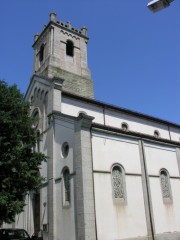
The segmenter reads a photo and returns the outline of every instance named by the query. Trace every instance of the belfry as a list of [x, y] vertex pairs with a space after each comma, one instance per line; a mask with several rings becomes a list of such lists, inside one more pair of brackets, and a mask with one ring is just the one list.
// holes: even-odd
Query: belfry
[[81, 95], [86, 97], [93, 98], [93, 84], [90, 73], [87, 63], [87, 46], [88, 40], [87, 31], [86, 27], [82, 27], [80, 30], [75, 28], [71, 26], [70, 22], [64, 23], [56, 20], [56, 14], [51, 12], [50, 17], [50, 21], [48, 25], [44, 29], [40, 35], [36, 34], [35, 37], [35, 41], [33, 45], [34, 51], [34, 74], [50, 78], [55, 77], [59, 77], [64, 79], [63, 90], [66, 91]]

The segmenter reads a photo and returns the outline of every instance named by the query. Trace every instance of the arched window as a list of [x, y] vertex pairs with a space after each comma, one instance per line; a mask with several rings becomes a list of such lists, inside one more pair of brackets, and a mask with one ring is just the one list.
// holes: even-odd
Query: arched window
[[44, 44], [42, 44], [40, 48], [39, 55], [39, 59], [40, 63], [43, 61], [44, 57]]
[[63, 172], [63, 206], [69, 206], [70, 204], [70, 176], [69, 169], [67, 168], [65, 168]]
[[164, 203], [168, 203], [172, 202], [172, 197], [170, 184], [169, 175], [168, 171], [166, 169], [162, 169], [160, 172], [160, 181], [162, 193], [163, 201]]
[[118, 164], [117, 164], [112, 167], [112, 184], [113, 194], [113, 198], [115, 203], [126, 203], [126, 192], [125, 179], [125, 175], [124, 170], [122, 166]]
[[66, 55], [73, 57], [74, 55], [74, 45], [72, 41], [68, 40], [67, 39], [66, 46]]

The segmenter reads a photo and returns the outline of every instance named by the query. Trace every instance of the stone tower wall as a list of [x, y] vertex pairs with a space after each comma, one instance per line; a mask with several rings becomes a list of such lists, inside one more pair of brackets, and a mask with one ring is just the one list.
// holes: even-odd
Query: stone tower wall
[[[87, 62], [87, 45], [88, 39], [86, 29], [85, 27], [80, 30], [73, 28], [69, 22], [65, 24], [61, 22], [57, 21], [55, 15], [53, 19], [51, 15], [51, 20], [40, 35], [36, 35], [35, 39], [34, 48], [34, 74], [35, 74], [51, 78], [55, 77], [64, 78], [63, 90], [86, 97], [92, 98], [94, 97], [93, 88], [93, 84]], [[66, 45], [68, 40], [72, 42], [74, 47], [73, 49], [74, 53], [72, 57], [66, 54]], [[44, 47], [43, 61], [40, 62], [39, 57], [42, 44]]]

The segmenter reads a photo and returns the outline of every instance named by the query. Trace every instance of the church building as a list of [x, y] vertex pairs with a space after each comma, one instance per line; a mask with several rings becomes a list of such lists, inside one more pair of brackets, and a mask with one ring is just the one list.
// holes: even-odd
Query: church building
[[40, 34], [35, 36], [33, 47], [34, 51], [34, 67], [33, 74], [24, 99], [31, 102], [31, 113], [35, 120], [34, 126], [41, 139], [37, 144], [37, 150], [48, 156], [48, 160], [40, 166], [40, 173], [45, 179], [38, 194], [30, 192], [27, 197], [24, 212], [17, 216], [13, 226], [24, 228], [32, 235], [41, 232], [44, 240], [180, 240], [180, 125], [108, 104], [99, 101], [94, 99], [93, 83], [87, 60], [87, 48], [88, 38], [86, 26], [78, 29], [72, 26], [70, 22], [64, 23], [57, 20], [55, 13], [51, 13], [49, 22]]

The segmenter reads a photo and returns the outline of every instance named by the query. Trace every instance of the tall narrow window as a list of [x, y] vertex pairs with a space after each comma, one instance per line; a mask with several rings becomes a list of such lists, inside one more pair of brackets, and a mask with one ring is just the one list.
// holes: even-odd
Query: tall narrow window
[[40, 48], [39, 55], [39, 59], [40, 63], [43, 61], [44, 57], [44, 44], [42, 44]]
[[162, 193], [163, 201], [165, 203], [171, 203], [172, 201], [172, 197], [170, 184], [169, 175], [168, 171], [166, 169], [162, 169], [160, 172], [160, 181]]
[[63, 172], [63, 206], [69, 206], [70, 204], [70, 174], [68, 169], [65, 169]]
[[48, 126], [48, 115], [47, 117], [48, 113], [47, 115], [48, 111], [48, 92], [46, 92], [44, 96], [44, 130], [46, 130]]
[[38, 129], [36, 133], [37, 135], [37, 152], [40, 152], [40, 131]]
[[125, 178], [124, 169], [119, 165], [114, 165], [112, 169], [112, 182], [113, 194], [113, 198], [115, 203], [126, 203], [126, 195], [125, 182]]
[[67, 39], [66, 46], [66, 55], [73, 57], [74, 55], [74, 45], [72, 41], [68, 40]]

